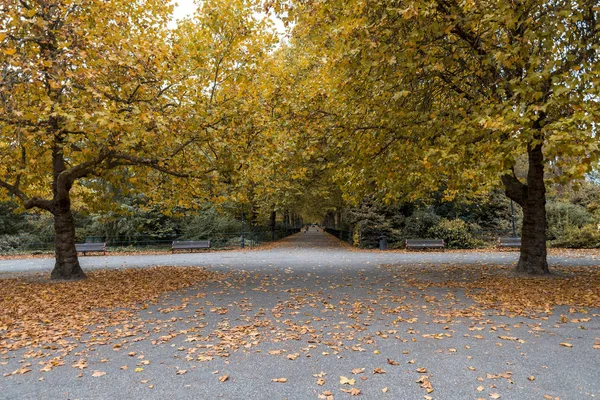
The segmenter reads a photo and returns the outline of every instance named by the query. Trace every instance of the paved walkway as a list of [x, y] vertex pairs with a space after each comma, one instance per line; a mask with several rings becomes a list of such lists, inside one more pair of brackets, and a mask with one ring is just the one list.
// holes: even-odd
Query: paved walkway
[[[488, 252], [441, 252], [437, 251], [417, 252], [398, 252], [360, 251], [337, 244], [327, 235], [313, 229], [307, 233], [302, 232], [284, 240], [280, 246], [263, 250], [240, 250], [150, 255], [102, 255], [80, 256], [80, 264], [84, 270], [103, 268], [145, 267], [160, 265], [183, 266], [214, 266], [250, 269], [259, 269], [267, 265], [311, 269], [316, 267], [352, 264], [353, 266], [391, 264], [404, 265], [476, 265], [480, 264], [513, 265], [518, 259], [518, 251]], [[0, 260], [0, 273], [10, 273], [51, 271], [55, 261], [50, 258], [30, 258], [22, 259]], [[600, 256], [549, 256], [549, 265], [572, 266], [600, 265]]]
[[[28, 360], [24, 352], [4, 354], [0, 362], [0, 398], [5, 399], [316, 399], [346, 399], [360, 391], [357, 398], [374, 399], [481, 399], [547, 399], [588, 399], [600, 397], [600, 350], [593, 350], [594, 339], [600, 335], [599, 309], [580, 314], [559, 307], [552, 315], [537, 319], [501, 316], [495, 310], [475, 315], [465, 310], [473, 303], [458, 289], [430, 288], [424, 290], [407, 285], [402, 275], [379, 264], [514, 264], [516, 253], [388, 253], [352, 251], [314, 230], [288, 238], [281, 246], [267, 250], [147, 256], [82, 257], [83, 269], [157, 265], [200, 265], [233, 273], [231, 280], [199, 285], [184, 292], [171, 294], [139, 314], [128, 329], [136, 329], [139, 334], [96, 345], [90, 337], [68, 358], [64, 366], [42, 374], [36, 370], [27, 374], [1, 377]], [[0, 261], [0, 270], [8, 272], [51, 270], [52, 260]], [[572, 258], [551, 258], [553, 264], [587, 265], [598, 264], [592, 257]], [[85, 355], [89, 366], [84, 372], [69, 366]], [[580, 319], [580, 323], [559, 323], [561, 314]], [[104, 376], [92, 377], [93, 370], [107, 372]], [[558, 345], [565, 340], [573, 344], [572, 349]], [[277, 378], [287, 378], [285, 384], [271, 381]], [[222, 383], [217, 377], [230, 376]]]

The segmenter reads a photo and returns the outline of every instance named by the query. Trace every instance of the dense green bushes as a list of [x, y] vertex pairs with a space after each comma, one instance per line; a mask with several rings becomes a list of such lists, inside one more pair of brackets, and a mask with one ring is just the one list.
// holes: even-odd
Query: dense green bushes
[[241, 232], [241, 221], [239, 221], [230, 216], [219, 214], [215, 208], [208, 208], [198, 215], [194, 215], [182, 221], [182, 239], [189, 240], [208, 239], [215, 233], [237, 233]]
[[432, 238], [437, 237], [436, 235], [431, 233], [434, 228], [440, 224], [442, 218], [434, 213], [431, 209], [418, 209], [406, 218], [404, 227], [401, 230], [405, 238]]
[[[164, 210], [158, 206], [148, 206], [138, 199], [121, 199], [117, 207], [110, 211], [89, 214], [75, 213], [76, 229], [76, 242], [82, 242], [86, 240], [105, 241], [111, 247], [168, 247], [174, 239], [191, 240], [210, 239], [214, 247], [235, 247], [241, 244], [241, 221], [230, 214], [220, 212], [209, 203], [199, 210]], [[54, 234], [53, 219], [50, 214], [15, 213], [16, 203], [0, 203], [0, 252], [5, 253], [50, 250], [54, 249]], [[270, 228], [253, 225], [248, 221], [245, 227], [245, 246], [253, 246], [260, 242], [270, 241], [272, 236]], [[289, 235], [291, 227], [279, 222], [276, 226], [275, 238], [281, 238]]]
[[473, 233], [477, 230], [476, 226], [467, 223], [460, 219], [449, 220], [445, 218], [441, 218], [439, 223], [429, 229], [428, 233], [428, 237], [433, 238], [440, 238], [444, 239], [447, 248], [463, 248], [467, 249], [486, 246], [482, 240], [476, 238]]
[[0, 235], [0, 253], [10, 253], [19, 250], [42, 250], [52, 248], [53, 243], [50, 243], [42, 237], [30, 233], [22, 232], [22, 233], [6, 235]]
[[27, 224], [26, 218], [24, 214], [14, 213], [17, 208], [17, 204], [10, 202], [0, 203], [0, 235], [15, 235], [22, 231], [26, 228]]
[[[336, 226], [329, 226], [339, 232], [342, 239], [364, 248], [377, 248], [381, 236], [385, 234], [390, 248], [403, 247], [405, 238], [437, 238], [444, 239], [448, 248], [472, 248], [492, 246], [498, 236], [510, 236], [512, 232], [510, 203], [502, 192], [492, 192], [489, 196], [469, 202], [456, 201], [452, 202], [434, 201], [429, 205], [409, 204], [384, 205], [367, 198], [359, 207], [348, 209], [335, 215]], [[147, 205], [139, 198], [120, 198], [113, 210], [88, 215], [76, 214], [76, 241], [84, 241], [86, 237], [95, 236], [116, 246], [168, 245], [173, 238], [181, 238], [185, 240], [210, 239], [223, 246], [234, 246], [241, 241], [241, 221], [235, 218], [241, 210], [232, 208], [228, 214], [220, 212], [209, 203], [199, 211], [180, 210], [168, 213], [160, 207]], [[548, 233], [549, 245], [556, 247], [581, 248], [600, 248], [600, 188], [592, 182], [587, 182], [580, 191], [560, 187], [547, 203]], [[14, 202], [0, 203], [0, 252], [53, 249], [53, 217], [48, 214], [15, 213], [17, 206]], [[269, 228], [257, 228], [258, 232], [246, 236], [246, 245], [271, 239]], [[520, 209], [515, 205], [516, 229], [520, 231]], [[280, 224], [277, 228], [277, 236], [282, 237], [289, 227]], [[248, 224], [245, 232], [252, 230]]]
[[[448, 248], [473, 248], [494, 246], [497, 236], [512, 236], [512, 214], [509, 201], [502, 192], [496, 191], [483, 198], [470, 202], [452, 202], [434, 201], [428, 205], [407, 204], [390, 206], [379, 204], [372, 199], [367, 199], [358, 207], [347, 211], [342, 230], [355, 232], [353, 243], [365, 248], [377, 248], [381, 234], [385, 235], [391, 248], [403, 247], [405, 238], [435, 238], [444, 239]], [[600, 188], [592, 182], [585, 182], [581, 190], [575, 191], [571, 188], [558, 187], [552, 192], [547, 205], [548, 235], [549, 244], [556, 247], [587, 248], [600, 247]], [[518, 206], [514, 204], [514, 210], [517, 235], [520, 230], [522, 212]]]
[[577, 234], [577, 230], [590, 223], [594, 220], [593, 215], [584, 207], [580, 205], [555, 201], [551, 201], [546, 205], [548, 226], [547, 230], [548, 240], [566, 239], [567, 231], [569, 231], [569, 237], [573, 238]]
[[[482, 228], [473, 220], [482, 220], [489, 225], [493, 225], [486, 220], [486, 215], [493, 220], [498, 218], [498, 210], [474, 212], [472, 204], [463, 206], [458, 205], [450, 206], [446, 204], [438, 207], [434, 205], [419, 207], [412, 205], [385, 206], [372, 201], [366, 201], [359, 207], [347, 211], [346, 225], [337, 228], [346, 231], [354, 231], [353, 244], [366, 248], [377, 248], [382, 234], [386, 237], [390, 248], [404, 247], [404, 239], [419, 238], [437, 238], [444, 239], [448, 248], [472, 248], [486, 246], [481, 239]], [[505, 227], [510, 225], [504, 223]]]
[[554, 240], [550, 243], [552, 247], [573, 248], [600, 248], [600, 230], [598, 225], [588, 224], [580, 228], [578, 227], [571, 226], [564, 229], [562, 236]]

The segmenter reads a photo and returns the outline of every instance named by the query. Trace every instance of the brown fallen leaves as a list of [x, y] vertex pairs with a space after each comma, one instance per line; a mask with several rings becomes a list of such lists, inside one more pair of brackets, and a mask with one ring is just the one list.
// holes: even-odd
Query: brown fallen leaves
[[344, 376], [340, 376], [339, 379], [340, 384], [343, 384], [354, 385], [356, 381], [355, 379], [351, 379]]
[[517, 313], [528, 311], [548, 311], [555, 306], [563, 305], [600, 308], [600, 267], [552, 267], [552, 275], [546, 276], [534, 277], [515, 274], [512, 267], [494, 266], [454, 266], [432, 267], [426, 269], [417, 268], [412, 270], [401, 268], [401, 273], [408, 283], [422, 289], [428, 287], [462, 288], [466, 289], [465, 293], [484, 308], [498, 308]]
[[323, 400], [334, 400], [334, 397], [332, 392], [330, 391], [325, 391], [318, 395], [318, 399]]
[[344, 392], [348, 393], [353, 396], [357, 396], [360, 395], [361, 391], [361, 390], [357, 388], [345, 389], [342, 388], [341, 391]]
[[81, 359], [76, 362], [72, 364], [72, 368], [77, 368], [82, 370], [86, 368], [87, 368], [88, 364], [87, 365], [87, 360], [83, 359]]
[[18, 369], [4, 375], [6, 378], [6, 376], [17, 375], [23, 375], [28, 373], [32, 371], [32, 369], [28, 368], [31, 364], [27, 364], [19, 368]]
[[419, 383], [421, 388], [425, 389], [425, 390], [428, 394], [433, 392], [434, 390], [428, 376], [424, 375], [425, 376], [421, 376], [416, 382], [417, 383]]
[[3, 295], [0, 299], [0, 354], [28, 346], [42, 346], [50, 343], [66, 345], [65, 338], [78, 338], [89, 331], [88, 327], [94, 325], [114, 326], [127, 320], [136, 309], [143, 309], [150, 303], [156, 302], [159, 296], [168, 292], [182, 289], [200, 282], [222, 280], [226, 276], [198, 268], [172, 267], [153, 267], [142, 269], [104, 270], [88, 272], [88, 279], [75, 282], [54, 282], [40, 279], [36, 282], [22, 278], [12, 279], [0, 279]]

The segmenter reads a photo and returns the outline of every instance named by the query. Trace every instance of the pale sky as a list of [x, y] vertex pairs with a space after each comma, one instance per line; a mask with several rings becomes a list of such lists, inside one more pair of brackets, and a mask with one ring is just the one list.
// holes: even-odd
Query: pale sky
[[[174, 20], [178, 20], [190, 15], [194, 13], [197, 7], [194, 0], [171, 0], [171, 3], [176, 3], [177, 5], [174, 10]], [[275, 17], [271, 17], [271, 18], [275, 25], [276, 30], [282, 35], [285, 31], [285, 29], [282, 21]], [[175, 23], [173, 22], [171, 26], [174, 27]]]
[[194, 0], [175, 0], [171, 2], [179, 4], [175, 7], [174, 14], [174, 18], [177, 20], [185, 17], [192, 14], [196, 10], [196, 5], [194, 4]]

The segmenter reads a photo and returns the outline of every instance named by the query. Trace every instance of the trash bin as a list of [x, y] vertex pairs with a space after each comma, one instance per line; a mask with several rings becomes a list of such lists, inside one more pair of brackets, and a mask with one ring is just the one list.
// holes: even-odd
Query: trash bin
[[384, 235], [383, 235], [379, 237], [379, 250], [387, 250], [387, 237]]

